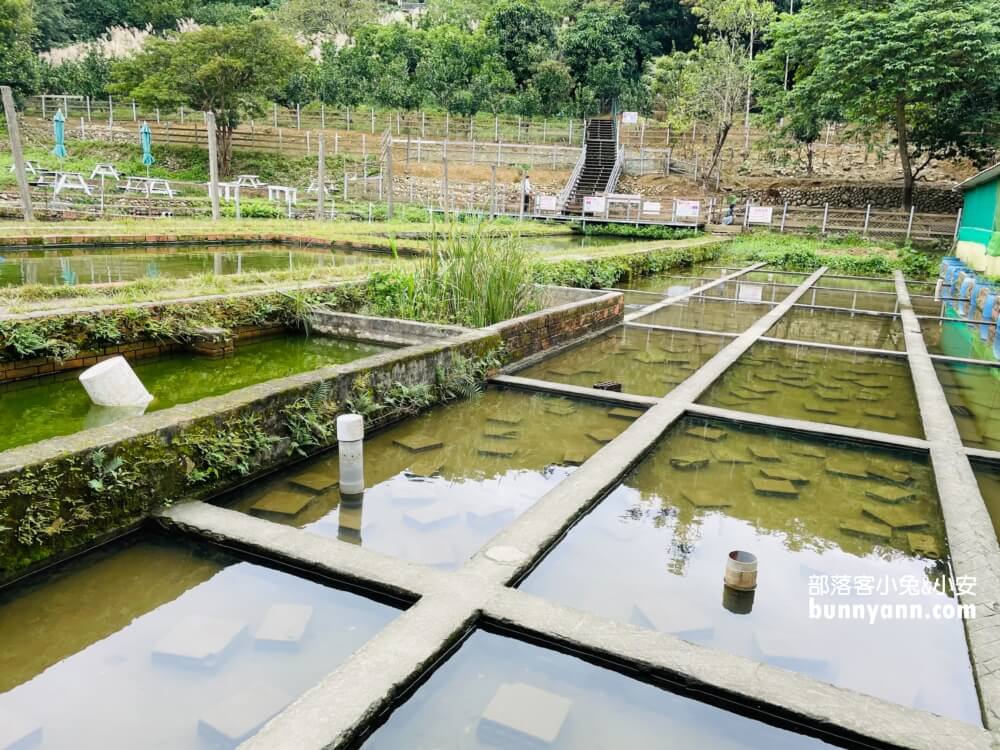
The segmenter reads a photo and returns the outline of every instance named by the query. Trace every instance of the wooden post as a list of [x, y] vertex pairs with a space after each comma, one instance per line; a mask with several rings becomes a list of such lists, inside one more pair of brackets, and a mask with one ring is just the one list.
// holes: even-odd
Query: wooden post
[[371, 111], [371, 133], [374, 134], [375, 132], [375, 115], [374, 108], [372, 108]]
[[443, 207], [446, 214], [448, 210], [448, 192], [449, 188], [448, 183], [448, 163], [447, 158], [442, 159], [443, 171], [442, 189], [443, 193]]
[[1, 86], [0, 92], [8, 128], [9, 139], [14, 163], [17, 182], [22, 208], [23, 217], [25, 221], [33, 221], [33, 211], [25, 167], [17, 115], [11, 88], [7, 86]]
[[273, 103], [272, 107], [273, 119], [273, 127], [276, 128], [278, 127], [278, 110], [277, 103]]
[[393, 156], [392, 149], [393, 145], [391, 131], [388, 134], [388, 143], [386, 151], [385, 168], [384, 177], [386, 194], [387, 210], [387, 220], [392, 220], [393, 216]]
[[321, 130], [318, 134], [318, 142], [317, 146], [318, 156], [317, 185], [318, 186], [317, 199], [316, 219], [321, 221], [324, 217], [324, 210], [326, 178], [325, 157], [325, 132]]
[[301, 129], [301, 106], [298, 102], [296, 105], [296, 129]]
[[220, 217], [218, 174], [218, 161], [216, 127], [216, 122], [214, 112], [207, 112], [206, 119], [209, 159], [209, 168], [210, 172], [209, 191], [213, 221], [218, 221]]
[[524, 213], [526, 190], [524, 170], [522, 168], [520, 176], [520, 201], [518, 209], [519, 213], [519, 221], [523, 221], [524, 217]]
[[89, 94], [86, 98], [86, 115], [88, 122], [91, 121], [91, 104], [90, 97]]
[[321, 129], [325, 129], [325, 103], [321, 101], [321, 113], [320, 111], [321, 119]]

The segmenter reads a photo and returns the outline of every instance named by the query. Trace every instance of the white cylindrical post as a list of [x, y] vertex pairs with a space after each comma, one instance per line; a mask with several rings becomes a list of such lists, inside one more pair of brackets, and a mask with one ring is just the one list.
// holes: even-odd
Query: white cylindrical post
[[102, 406], [147, 406], [154, 398], [147, 390], [124, 358], [117, 356], [90, 367], [79, 376], [79, 380], [93, 403]]
[[915, 210], [915, 204], [911, 206], [909, 215], [907, 228], [906, 239], [910, 239], [912, 233], [912, 229], [914, 220]]
[[363, 452], [364, 430], [364, 418], [357, 414], [345, 414], [338, 417], [336, 423], [336, 432], [338, 443], [340, 478], [340, 491], [342, 495], [358, 496], [362, 494], [365, 488]]
[[758, 561], [756, 556], [749, 552], [736, 550], [729, 553], [727, 560], [724, 577], [724, 582], [727, 587], [740, 591], [753, 591], [757, 585]]
[[788, 202], [786, 201], [783, 206], [782, 216], [781, 221], [780, 228], [780, 232], [783, 233], [785, 229], [786, 220], [787, 216], [788, 208]]
[[866, 207], [866, 211], [864, 224], [863, 231], [863, 236], [867, 237], [869, 227], [871, 211], [871, 204], [869, 203]]
[[822, 225], [821, 232], [825, 234], [827, 228], [828, 220], [829, 207], [829, 203], [824, 203], [824, 210], [823, 221]]

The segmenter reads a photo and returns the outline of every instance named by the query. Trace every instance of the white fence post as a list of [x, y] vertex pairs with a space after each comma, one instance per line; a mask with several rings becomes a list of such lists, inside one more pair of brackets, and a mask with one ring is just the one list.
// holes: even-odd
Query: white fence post
[[781, 219], [780, 228], [779, 232], [784, 233], [785, 229], [787, 215], [789, 203], [785, 200], [783, 207], [782, 215]]
[[909, 240], [911, 236], [915, 212], [915, 204], [911, 206], [909, 215], [907, 228], [906, 239]]
[[961, 221], [963, 213], [963, 209], [959, 208], [956, 218], [955, 227], [953, 237], [953, 245], [957, 243], [959, 235], [961, 225]]
[[866, 208], [865, 220], [863, 230], [863, 236], [867, 238], [868, 234], [870, 221], [871, 208], [871, 204], [869, 203]]
[[824, 208], [823, 222], [822, 224], [821, 233], [825, 234], [827, 228], [829, 208], [829, 203], [825, 203]]

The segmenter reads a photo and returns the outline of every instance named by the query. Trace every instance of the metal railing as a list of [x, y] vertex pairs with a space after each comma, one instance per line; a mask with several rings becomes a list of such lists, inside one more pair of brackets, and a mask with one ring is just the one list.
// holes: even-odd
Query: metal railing
[[565, 186], [559, 194], [557, 201], [557, 209], [558, 213], [562, 213], [570, 197], [575, 189], [586, 160], [587, 149], [584, 143], [579, 157]]

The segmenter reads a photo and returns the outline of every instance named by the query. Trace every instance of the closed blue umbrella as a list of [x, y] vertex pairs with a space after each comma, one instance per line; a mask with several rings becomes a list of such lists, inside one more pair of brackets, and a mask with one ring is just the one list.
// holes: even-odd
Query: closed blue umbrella
[[147, 176], [149, 176], [149, 167], [156, 162], [151, 152], [152, 136], [151, 130], [147, 122], [144, 121], [139, 130], [140, 136], [140, 141], [142, 149], [142, 163], [147, 167]]
[[65, 145], [65, 117], [59, 108], [53, 119], [53, 124], [55, 143], [52, 153], [57, 157], [61, 159], [66, 158], [68, 154]]

